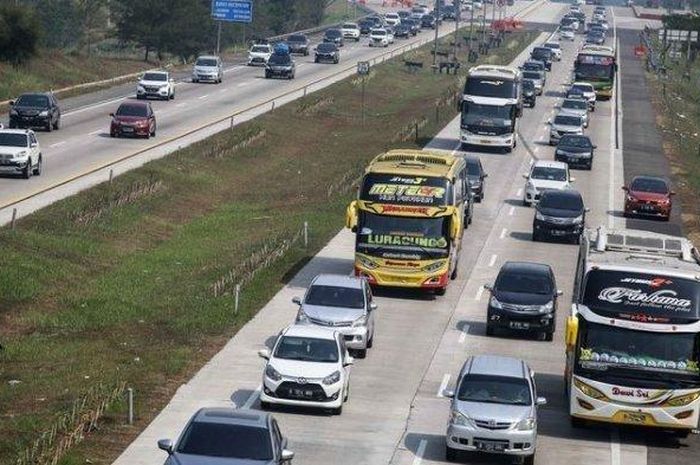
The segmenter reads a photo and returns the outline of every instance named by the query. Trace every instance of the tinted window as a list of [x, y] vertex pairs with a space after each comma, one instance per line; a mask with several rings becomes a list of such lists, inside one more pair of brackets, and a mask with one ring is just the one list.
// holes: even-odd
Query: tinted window
[[581, 196], [564, 195], [554, 192], [545, 192], [542, 196], [540, 201], [538, 207], [555, 209], [579, 211], [583, 210], [583, 202]]
[[140, 105], [121, 105], [118, 109], [116, 114], [120, 116], [135, 116], [139, 117], [140, 116], [145, 117], [148, 113], [147, 107]]
[[518, 83], [515, 81], [511, 81], [494, 78], [478, 77], [469, 77], [466, 82], [464, 90], [464, 94], [488, 97], [513, 98], [517, 98], [517, 93]]
[[215, 67], [219, 64], [218, 63], [216, 59], [206, 58], [201, 58], [196, 61], [196, 66], [211, 67]]
[[533, 58], [544, 59], [551, 59], [552, 53], [553, 52], [549, 49], [544, 47], [537, 47], [532, 51], [531, 55]]
[[460, 384], [457, 396], [458, 400], [463, 401], [500, 404], [517, 405], [531, 405], [532, 401], [529, 384], [525, 379], [499, 376], [469, 374], [464, 376]]
[[371, 31], [372, 36], [373, 35], [380, 36], [386, 35], [386, 31], [384, 30], [375, 30]]
[[362, 289], [323, 285], [312, 285], [305, 298], [305, 303], [312, 305], [337, 307], [361, 309], [364, 308], [364, 297]]
[[0, 146], [13, 147], [27, 147], [27, 137], [25, 134], [7, 133], [0, 132]]
[[337, 48], [334, 44], [328, 43], [323, 43], [318, 45], [317, 50], [318, 51], [324, 53], [333, 52], [337, 50]]
[[545, 47], [552, 49], [559, 49], [561, 48], [559, 43], [548, 43], [544, 45], [546, 46]]
[[24, 95], [19, 97], [15, 104], [15, 105], [19, 106], [36, 107], [45, 108], [49, 106], [49, 100], [47, 96], [41, 95]]
[[547, 295], [552, 293], [552, 286], [549, 275], [542, 272], [536, 272], [531, 270], [523, 271], [507, 270], [500, 273], [496, 285], [496, 289], [500, 292], [508, 292]]
[[590, 92], [594, 91], [594, 89], [591, 85], [579, 84], [576, 84], [572, 85], [571, 90], [579, 90], [582, 92]]
[[306, 40], [305, 36], [301, 35], [292, 35], [288, 37], [288, 41], [293, 42], [305, 42]]
[[579, 126], [583, 124], [582, 123], [581, 117], [577, 116], [561, 115], [555, 116], [554, 124], [559, 125]]
[[566, 170], [561, 168], [540, 166], [537, 166], [532, 169], [530, 177], [537, 180], [563, 181], [567, 181], [567, 174]]
[[265, 46], [253, 46], [251, 50], [254, 53], [266, 53], [270, 52], [270, 51], [269, 47]]
[[276, 348], [274, 356], [281, 359], [327, 363], [337, 363], [339, 359], [338, 347], [334, 340], [288, 336], [283, 336], [280, 340]]
[[566, 109], [570, 109], [585, 110], [589, 107], [587, 101], [578, 99], [565, 99], [562, 104], [562, 108]]
[[533, 80], [526, 79], [524, 81], [523, 79], [522, 86], [523, 90], [529, 91], [533, 91], [535, 89]]
[[167, 81], [167, 75], [163, 73], [145, 73], [143, 76], [143, 80], [150, 81]]
[[559, 148], [565, 149], [566, 147], [577, 148], [592, 148], [592, 145], [588, 137], [584, 136], [571, 136], [567, 135], [562, 137], [558, 145]]
[[522, 74], [523, 77], [528, 79], [535, 80], [542, 80], [542, 75], [540, 72], [536, 71], [524, 71]]
[[290, 55], [286, 54], [273, 54], [268, 61], [269, 64], [273, 64], [282, 65], [291, 63], [291, 59]]
[[357, 29], [357, 25], [350, 23], [348, 23], [341, 26], [345, 29]]
[[375, 174], [371, 173], [364, 177], [359, 199], [379, 202], [397, 204], [434, 206], [452, 204], [450, 185], [445, 178], [429, 177], [399, 176], [388, 174]]
[[467, 160], [467, 174], [477, 176], [481, 174], [481, 170], [478, 161]]
[[332, 38], [339, 37], [342, 35], [341, 31], [335, 29], [331, 29], [326, 32], [326, 36]]
[[544, 65], [540, 62], [527, 62], [523, 64], [523, 70], [532, 70], [539, 71], [544, 69]]
[[649, 178], [635, 178], [631, 184], [630, 189], [634, 191], [642, 192], [659, 193], [664, 194], [668, 193], [668, 187], [665, 181], [661, 179]]
[[177, 453], [225, 458], [234, 458], [254, 460], [271, 460], [273, 456], [268, 430], [262, 428], [238, 425], [198, 422], [192, 422], [178, 444]]

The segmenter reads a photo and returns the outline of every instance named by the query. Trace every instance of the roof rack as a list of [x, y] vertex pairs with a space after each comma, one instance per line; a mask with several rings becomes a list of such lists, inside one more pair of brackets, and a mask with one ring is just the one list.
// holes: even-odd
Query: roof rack
[[700, 255], [698, 251], [688, 239], [681, 237], [667, 235], [636, 230], [609, 230], [601, 225], [597, 230], [594, 247], [595, 251], [600, 252], [611, 251], [642, 254], [646, 256], [659, 256], [674, 257], [686, 262], [696, 263], [700, 264]]
[[405, 166], [420, 167], [425, 167], [429, 164], [448, 166], [454, 164], [454, 157], [450, 155], [446, 155], [415, 150], [392, 150], [380, 155], [373, 162], [388, 162], [392, 161], [397, 162], [401, 165]]

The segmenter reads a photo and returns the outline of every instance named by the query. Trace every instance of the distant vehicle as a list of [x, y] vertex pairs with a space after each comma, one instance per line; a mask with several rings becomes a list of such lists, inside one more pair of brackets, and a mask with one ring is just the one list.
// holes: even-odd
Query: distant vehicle
[[402, 21], [410, 17], [411, 13], [410, 11], [406, 10], [401, 10], [397, 12], [397, 13], [401, 21]]
[[478, 0], [474, 0], [471, 2], [473, 9], [481, 9], [483, 8], [483, 4], [482, 1]]
[[340, 52], [338, 48], [335, 44], [331, 43], [320, 43], [315, 49], [315, 54], [314, 63], [331, 62], [337, 64], [340, 60]]
[[651, 176], [636, 176], [628, 186], [622, 186], [626, 193], [624, 208], [624, 216], [631, 216], [636, 215], [658, 217], [665, 221], [670, 219], [672, 208], [672, 197], [676, 194], [671, 190], [667, 181], [663, 178]]
[[561, 43], [557, 42], [548, 42], [543, 45], [543, 46], [552, 50], [554, 59], [557, 61], [561, 61], [562, 57]]
[[425, 14], [421, 19], [421, 24], [422, 28], [426, 28], [435, 29], [437, 26], [437, 22], [436, 17], [430, 14]]
[[312, 407], [331, 410], [333, 414], [340, 415], [349, 395], [349, 385], [350, 367], [355, 362], [346, 349], [342, 335], [332, 329], [308, 325], [292, 325], [283, 330], [279, 335], [271, 350], [265, 349], [259, 351], [259, 356], [267, 361], [262, 376], [262, 390], [260, 394], [260, 405], [262, 409], [269, 409], [272, 404]]
[[486, 179], [488, 175], [485, 171], [479, 158], [470, 156], [466, 156], [465, 159], [467, 166], [467, 178], [471, 188], [474, 198], [476, 202], [481, 202], [485, 196]]
[[526, 61], [521, 65], [520, 69], [524, 71], [535, 71], [542, 72], [543, 81], [546, 83], [546, 76], [545, 72], [546, 70], [546, 66], [544, 62], [539, 60], [530, 59]]
[[560, 21], [560, 27], [564, 27], [571, 28], [574, 33], [578, 30], [580, 26], [580, 22], [577, 18], [570, 15], [565, 15]]
[[394, 37], [397, 38], [408, 38], [412, 35], [412, 31], [410, 25], [406, 24], [402, 22], [402, 23], [396, 26], [394, 30]]
[[539, 160], [534, 162], [528, 173], [522, 174], [526, 181], [524, 192], [523, 203], [525, 206], [529, 206], [539, 201], [542, 192], [553, 189], [557, 190], [570, 189], [575, 179], [570, 176], [567, 164], [557, 161]]
[[307, 36], [303, 34], [293, 34], [288, 36], [286, 40], [287, 45], [289, 48], [290, 53], [296, 54], [300, 54], [304, 56], [308, 56], [310, 52], [310, 42]]
[[255, 44], [250, 48], [248, 56], [248, 66], [265, 66], [273, 52], [273, 47], [269, 44]]
[[283, 77], [291, 80], [295, 78], [295, 63], [290, 54], [283, 54], [275, 53], [271, 55], [266, 64], [265, 77], [267, 79], [275, 77]]
[[588, 136], [584, 135], [565, 135], [560, 138], [556, 148], [554, 159], [560, 161], [567, 163], [570, 167], [575, 166], [581, 166], [591, 171], [593, 162], [595, 150], [597, 146], [593, 144]]
[[599, 32], [591, 31], [593, 32], [589, 32], [586, 36], [585, 43], [590, 44], [599, 45], [603, 45], [605, 42], [605, 35]]
[[410, 27], [411, 33], [414, 37], [415, 36], [420, 32], [421, 32], [421, 26], [419, 21], [414, 19], [409, 18], [402, 21], [402, 24]]
[[372, 347], [375, 333], [375, 313], [377, 306], [373, 299], [371, 288], [365, 279], [344, 275], [321, 274], [315, 277], [311, 283], [303, 299], [296, 297], [292, 300], [300, 307], [296, 319], [296, 324], [308, 324], [335, 329], [341, 333], [344, 339], [345, 346], [352, 351], [352, 355], [362, 359], [366, 357], [367, 350]]
[[[450, 463], [458, 460], [458, 454], [462, 451], [520, 456], [524, 465], [533, 465], [535, 461], [538, 422], [537, 407], [546, 404], [546, 398], [537, 397], [534, 373], [523, 361], [508, 357], [488, 355], [477, 355], [468, 359], [463, 366], [457, 379], [456, 391], [445, 390], [442, 396], [451, 399], [450, 413], [445, 437], [446, 443], [446, 458]], [[518, 448], [510, 447], [511, 443], [523, 446]]]
[[453, 6], [455, 5], [445, 5], [441, 8], [441, 12], [444, 20], [455, 20], [458, 14], [458, 10]]
[[10, 101], [9, 126], [10, 129], [16, 129], [38, 127], [44, 128], [48, 132], [60, 129], [61, 119], [61, 110], [58, 101], [53, 93], [49, 92], [45, 93], [26, 93], [21, 95], [14, 101]]
[[220, 57], [216, 56], [201, 56], [196, 59], [193, 69], [192, 78], [193, 83], [203, 82], [207, 81], [217, 83], [221, 83], [223, 79], [223, 66]]
[[390, 35], [387, 30], [382, 28], [383, 29], [371, 29], [370, 34], [369, 47], [375, 47], [379, 46], [382, 47], [388, 47], [393, 40], [390, 41]]
[[286, 449], [288, 441], [282, 434], [276, 420], [269, 414], [257, 411], [226, 408], [202, 408], [195, 413], [185, 427], [176, 446], [171, 439], [162, 439], [158, 441], [158, 448], [168, 453], [167, 465], [202, 465], [206, 464], [227, 465], [249, 465], [253, 463], [263, 465], [290, 465], [295, 453]]
[[361, 35], [359, 26], [355, 23], [344, 23], [341, 27], [342, 36], [346, 39], [350, 39], [356, 41], [356, 42], [360, 40]]
[[564, 39], [572, 41], [575, 39], [575, 35], [574, 30], [572, 27], [568, 26], [561, 26], [559, 30], [559, 34], [561, 39]]
[[366, 35], [370, 33], [371, 29], [375, 26], [375, 22], [371, 20], [366, 19], [359, 21], [358, 26], [362, 35]]
[[541, 241], [547, 239], [559, 239], [568, 240], [578, 244], [585, 226], [585, 219], [587, 210], [584, 206], [583, 198], [579, 192], [573, 189], [557, 190], [544, 191], [536, 207], [532, 236], [533, 241]]
[[554, 274], [549, 265], [526, 262], [513, 262], [509, 261], [502, 266], [494, 284], [484, 286], [491, 294], [487, 308], [487, 320], [486, 333], [489, 337], [495, 335], [497, 329], [511, 331], [535, 333], [543, 336], [544, 340], [551, 341], [556, 328], [557, 297], [561, 294], [557, 289]]
[[535, 60], [539, 60], [544, 62], [547, 70], [551, 70], [552, 62], [554, 58], [554, 54], [552, 50], [546, 47], [542, 46], [534, 47], [530, 54], [530, 57]]
[[560, 108], [560, 114], [565, 115], [573, 115], [582, 117], [584, 122], [584, 128], [587, 128], [589, 124], [589, 108], [588, 101], [582, 98], [575, 98], [565, 98], [562, 102]]
[[549, 145], [556, 145], [561, 137], [567, 134], [584, 134], [584, 120], [582, 116], [566, 114], [558, 113], [550, 123], [550, 132]]
[[42, 170], [43, 158], [41, 148], [34, 132], [29, 129], [0, 129], [0, 173], [5, 174], [17, 174], [21, 176], [25, 179], [29, 179], [34, 175], [41, 176]]
[[328, 29], [325, 33], [322, 41], [328, 43], [333, 43], [339, 47], [344, 46], [344, 37], [342, 31], [339, 29]]
[[155, 137], [157, 127], [156, 122], [156, 118], [150, 103], [144, 102], [123, 102], [118, 108], [116, 112], [110, 114], [111, 119], [110, 128], [110, 137], [116, 137], [129, 136], [150, 138]]
[[387, 25], [394, 26], [399, 25], [401, 21], [401, 17], [396, 13], [388, 13], [383, 17]]
[[595, 89], [592, 84], [584, 82], [574, 82], [570, 87], [567, 93], [567, 98], [570, 98], [578, 96], [585, 98], [588, 102], [591, 111], [595, 111], [596, 101], [596, 94]]
[[166, 100], [173, 100], [175, 97], [175, 82], [168, 71], [152, 71], [144, 73], [138, 82], [136, 95], [138, 99], [153, 97]]
[[542, 95], [543, 93], [545, 82], [546, 77], [545, 72], [541, 71], [536, 71], [522, 71], [522, 78], [528, 80], [532, 81], [536, 91], [536, 95]]
[[522, 79], [522, 86], [523, 104], [527, 105], [531, 108], [535, 108], [538, 92], [535, 86], [535, 82], [530, 79]]

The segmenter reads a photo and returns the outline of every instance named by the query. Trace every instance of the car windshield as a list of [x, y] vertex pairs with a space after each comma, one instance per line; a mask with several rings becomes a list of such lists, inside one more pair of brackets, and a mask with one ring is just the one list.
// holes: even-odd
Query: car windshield
[[581, 148], [588, 149], [592, 148], [592, 144], [589, 138], [585, 136], [574, 136], [568, 135], [561, 138], [559, 142], [558, 147], [563, 149], [568, 148]]
[[653, 178], [635, 178], [630, 186], [630, 190], [639, 192], [643, 192], [658, 193], [664, 194], [668, 193], [668, 187], [665, 181], [661, 179]]
[[581, 126], [582, 122], [581, 121], [581, 117], [577, 116], [563, 115], [559, 115], [555, 117], [554, 123], [555, 125], [574, 126]]
[[357, 288], [336, 286], [324, 285], [312, 285], [306, 295], [304, 303], [311, 305], [348, 308], [359, 309], [364, 309], [364, 295], [362, 289]]
[[560, 44], [558, 43], [548, 43], [544, 45], [546, 46], [545, 47], [552, 49], [560, 49]]
[[506, 292], [544, 295], [551, 294], [551, 284], [549, 276], [543, 273], [537, 272], [507, 270], [500, 273], [495, 286], [496, 290], [500, 292]]
[[143, 117], [147, 116], [147, 107], [144, 105], [138, 105], [124, 104], [119, 107], [116, 114], [119, 116], [143, 116]]
[[357, 29], [357, 25], [352, 23], [347, 23], [342, 26], [343, 29]]
[[501, 376], [483, 375], [472, 374], [464, 376], [461, 382], [457, 396], [458, 401], [528, 406], [532, 404], [529, 384], [526, 379]]
[[269, 53], [270, 51], [269, 47], [265, 46], [253, 46], [251, 50], [251, 52], [256, 53]]
[[567, 180], [566, 170], [561, 168], [553, 167], [539, 166], [533, 167], [530, 177], [533, 179], [539, 180], [562, 181], [562, 182]]
[[269, 64], [276, 65], [284, 65], [289, 64], [291, 63], [291, 59], [290, 55], [286, 54], [273, 54], [268, 61]]
[[542, 78], [540, 72], [536, 71], [524, 71], [522, 75], [523, 75], [523, 79], [524, 78], [532, 80], [541, 80]]
[[301, 35], [290, 35], [287, 40], [290, 42], [305, 42], [306, 40], [305, 36]]
[[561, 28], [561, 32], [573, 32], [573, 28], [572, 28], [568, 26], [565, 26]]
[[167, 81], [167, 74], [163, 73], [145, 73], [143, 76], [143, 80], [148, 81], [163, 81], [163, 82]]
[[567, 109], [587, 110], [588, 104], [586, 101], [578, 99], [565, 99], [562, 104], [562, 108]]
[[177, 446], [177, 452], [183, 454], [209, 457], [228, 458], [267, 461], [272, 459], [273, 455], [270, 435], [267, 429], [242, 425], [208, 422], [191, 422]]
[[337, 48], [334, 44], [328, 43], [322, 43], [317, 46], [317, 51], [322, 53], [333, 52], [337, 50]]
[[583, 202], [581, 196], [564, 195], [555, 191], [550, 191], [543, 194], [537, 208], [543, 208], [565, 210], [581, 211], [583, 208]]
[[533, 81], [529, 79], [525, 79], [524, 81], [523, 79], [522, 86], [523, 90], [530, 91], [534, 90], [534, 83]]
[[571, 90], [576, 90], [582, 92], [593, 92], [594, 90], [592, 86], [592, 85], [579, 84], [576, 84], [572, 85]]
[[217, 61], [216, 59], [208, 58], [201, 58], [197, 60], [195, 65], [197, 66], [208, 67], [216, 67], [217, 65]]
[[384, 30], [373, 30], [372, 33], [372, 35], [381, 36], [386, 35], [386, 31]]
[[467, 163], [467, 171], [468, 175], [480, 176], [481, 172], [480, 166], [476, 160], [474, 161], [469, 160]]
[[306, 337], [284, 336], [280, 340], [275, 351], [274, 357], [281, 359], [313, 362], [326, 363], [337, 363], [339, 359], [338, 347], [334, 339], [322, 339]]
[[531, 55], [533, 58], [540, 59], [550, 59], [552, 53], [550, 49], [543, 47], [537, 47], [532, 51]]
[[15, 104], [16, 106], [37, 107], [43, 108], [48, 107], [48, 97], [41, 95], [24, 95], [19, 97]]
[[0, 132], [0, 146], [7, 147], [27, 147], [27, 135], [23, 134], [12, 133]]

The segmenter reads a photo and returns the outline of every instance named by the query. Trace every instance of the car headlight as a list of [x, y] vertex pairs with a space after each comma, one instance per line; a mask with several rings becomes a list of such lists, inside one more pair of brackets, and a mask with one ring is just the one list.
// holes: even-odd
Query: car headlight
[[626, 197], [626, 200], [629, 202], [635, 202], [637, 199], [633, 196], [628, 194]]
[[164, 84], [160, 86], [160, 90], [164, 90], [168, 88], [168, 84]]
[[526, 190], [536, 191], [536, 189], [534, 185], [531, 181], [528, 181], [526, 184]]
[[552, 311], [553, 307], [553, 302], [551, 301], [543, 305], [538, 306], [538, 309], [539, 313], [548, 313]]
[[14, 158], [22, 158], [26, 156], [27, 154], [27, 152], [25, 151], [20, 151], [14, 155]]
[[309, 321], [309, 317], [300, 309], [297, 314], [296, 318], [296, 322], [299, 323], [308, 323]]
[[357, 261], [364, 267], [368, 269], [376, 269], [378, 266], [375, 262], [363, 256], [357, 256]]
[[44, 110], [39, 113], [39, 116], [44, 117], [48, 116], [49, 113], [48, 110]]
[[497, 300], [495, 296], [491, 296], [489, 303], [490, 306], [495, 308], [498, 309], [502, 309], [503, 307], [501, 303]]
[[281, 374], [273, 367], [269, 364], [266, 366], [265, 373], [266, 377], [273, 381], [280, 381], [282, 378]]
[[659, 200], [658, 204], [659, 203], [663, 205], [668, 205], [670, 203], [670, 199], [669, 198], [665, 198], [660, 200]]
[[17, 110], [13, 109], [10, 110], [10, 115], [12, 115], [17, 116], [18, 114]]
[[663, 405], [670, 407], [678, 407], [690, 404], [696, 400], [700, 397], [700, 391], [690, 393], [674, 397], [666, 401]]
[[341, 374], [340, 371], [336, 370], [336, 371], [326, 377], [321, 382], [325, 385], [332, 385], [340, 381]]
[[457, 411], [451, 411], [450, 423], [453, 425], [460, 426], [474, 426], [472, 419], [466, 415], [461, 413]]
[[572, 223], [577, 224], [582, 223], [583, 221], [583, 214], [572, 219]]
[[525, 418], [519, 422], [517, 426], [517, 430], [522, 431], [529, 431], [533, 430], [536, 424], [536, 422], [534, 418]]
[[428, 273], [430, 273], [434, 272], [440, 269], [445, 265], [446, 261], [442, 260], [440, 260], [425, 266], [421, 270]]
[[546, 217], [538, 211], [537, 211], [535, 215], [536, 220], [542, 221], [546, 221]]
[[575, 378], [574, 379], [574, 385], [585, 395], [594, 399], [599, 400], [603, 400], [607, 397], [600, 391], [590, 386]]
[[144, 91], [144, 89], [143, 85], [139, 84], [138, 86], [137, 84], [137, 90], [142, 91]]
[[367, 325], [367, 316], [365, 315], [363, 315], [361, 316], [353, 322], [352, 326], [355, 327], [362, 327]]

